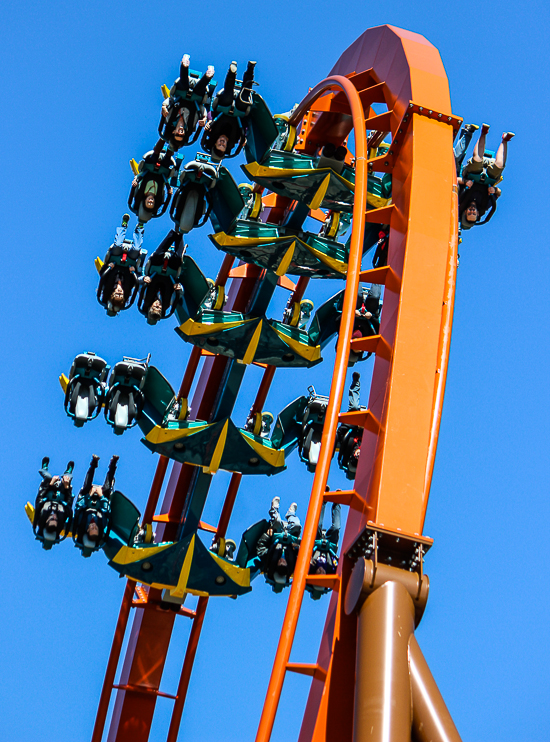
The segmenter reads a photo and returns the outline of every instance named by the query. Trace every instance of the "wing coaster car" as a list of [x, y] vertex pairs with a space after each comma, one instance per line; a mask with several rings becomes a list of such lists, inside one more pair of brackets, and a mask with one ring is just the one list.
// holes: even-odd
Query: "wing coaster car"
[[[279, 367], [312, 367], [321, 361], [321, 347], [317, 340], [319, 333], [319, 323], [315, 319], [309, 332], [301, 328], [305, 317], [311, 314], [313, 304], [309, 299], [294, 303], [285, 314], [283, 321], [274, 320], [233, 311], [223, 311], [224, 297], [223, 287], [211, 285], [211, 291], [195, 315], [191, 318], [183, 306], [176, 309], [176, 313], [181, 324], [175, 331], [184, 339], [202, 349], [236, 359], [247, 364], [254, 362], [265, 363]], [[268, 278], [276, 280], [275, 274], [268, 274]], [[207, 282], [201, 272], [202, 281]]]
[[[217, 248], [246, 262], [256, 264], [281, 276], [287, 274], [318, 278], [346, 278], [350, 239], [346, 243], [338, 241], [338, 236], [348, 229], [350, 221], [349, 216], [336, 211], [330, 212], [320, 234], [304, 231], [302, 226], [309, 213], [309, 209], [296, 206], [282, 226], [261, 221], [251, 215], [254, 209], [258, 215], [259, 209], [256, 204], [235, 219], [229, 231], [218, 229], [210, 238]], [[363, 247], [363, 254], [371, 249], [377, 242], [380, 229], [380, 225], [368, 223], [365, 228]]]
[[[353, 208], [355, 185], [355, 169], [344, 161], [348, 151], [345, 146], [336, 147], [332, 144], [326, 144], [317, 155], [294, 152], [290, 149], [276, 149], [281, 143], [281, 136], [259, 161], [250, 161], [242, 167], [250, 180], [284, 197], [305, 203], [312, 211], [321, 208], [351, 212]], [[284, 131], [290, 125], [280, 118], [274, 120], [282, 136]], [[291, 141], [287, 135], [283, 146], [288, 147]]]
[[[84, 498], [75, 511], [73, 534], [63, 530], [61, 540], [71, 535], [84, 556], [88, 556], [102, 548], [109, 560], [109, 565], [120, 575], [147, 585], [168, 590], [173, 598], [182, 598], [186, 592], [206, 596], [234, 596], [250, 592], [250, 570], [241, 567], [229, 559], [222, 558], [205, 547], [195, 533], [181, 541], [154, 544], [151, 525], [140, 526], [140, 512], [132, 502], [116, 489], [109, 498]], [[99, 523], [98, 538], [92, 542], [86, 535], [87, 528], [94, 519]], [[28, 502], [25, 509], [29, 518], [33, 523], [34, 509]]]
[[134, 359], [126, 357], [115, 365], [111, 372], [108, 385], [106, 381], [110, 368], [104, 359], [91, 352], [77, 355], [73, 362], [68, 378], [63, 374], [60, 378], [61, 385], [65, 392], [65, 410], [79, 428], [86, 422], [97, 417], [103, 406], [106, 420], [113, 428], [115, 434], [120, 434], [137, 423], [143, 407], [143, 388], [150, 359]]
[[[209, 297], [192, 319], [184, 310], [175, 310], [182, 324], [175, 330], [184, 340], [210, 352], [234, 358], [243, 363], [264, 363], [278, 367], [313, 367], [322, 361], [321, 351], [339, 330], [344, 292], [339, 292], [322, 304], [315, 314], [308, 330], [304, 328], [313, 306], [312, 302], [306, 299], [288, 306], [282, 321], [255, 316], [234, 311], [224, 311], [215, 307], [223, 306], [223, 287], [217, 287], [217, 292], [213, 300]], [[358, 319], [356, 323], [361, 324], [362, 335], [375, 335], [376, 319]], [[350, 355], [351, 364], [360, 359], [361, 353]]]
[[155, 367], [150, 365], [144, 388], [145, 400], [143, 415], [139, 418], [138, 423], [144, 435], [142, 441], [150, 450], [179, 462], [201, 467], [205, 473], [215, 473], [218, 469], [245, 474], [274, 475], [286, 469], [285, 458], [298, 444], [295, 436], [285, 436], [276, 427], [271, 439], [261, 435], [261, 430], [251, 430], [237, 427], [229, 417], [210, 423], [198, 420], [188, 420], [187, 400], [178, 400], [170, 384]]

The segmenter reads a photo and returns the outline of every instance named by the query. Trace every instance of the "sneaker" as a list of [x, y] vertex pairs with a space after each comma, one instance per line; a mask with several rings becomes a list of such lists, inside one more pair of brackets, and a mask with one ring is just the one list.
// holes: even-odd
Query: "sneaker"
[[278, 510], [280, 505], [280, 497], [274, 497], [272, 500], [271, 504], [271, 508], [274, 509]]
[[510, 132], [504, 132], [502, 136], [502, 140], [503, 142], [507, 142], [511, 140], [515, 135], [514, 133]]
[[49, 465], [50, 460], [49, 457], [44, 457], [42, 460], [41, 468], [47, 470]]
[[472, 133], [479, 129], [479, 126], [478, 126], [474, 124], [465, 124], [464, 127], [463, 127], [466, 132], [471, 133]]
[[182, 63], [181, 61], [182, 66], [188, 68], [190, 65], [190, 55], [186, 54], [184, 54], [182, 58]]
[[360, 379], [360, 373], [358, 372], [353, 372], [352, 377], [352, 381], [354, 384], [358, 382]]
[[136, 227], [136, 231], [139, 231], [143, 232], [144, 230], [144, 223], [140, 221], [139, 220]]
[[72, 474], [74, 469], [74, 461], [69, 461], [67, 465], [67, 467], [64, 473], [65, 474]]
[[127, 228], [129, 222], [130, 216], [129, 214], [124, 214], [122, 218], [122, 227]]
[[207, 68], [205, 75], [209, 79], [213, 77], [215, 73], [215, 69], [214, 66], [210, 65]]
[[229, 69], [234, 75], [237, 71], [237, 63], [234, 61], [232, 61], [230, 65]]
[[485, 135], [489, 132], [490, 126], [491, 125], [483, 124], [482, 123], [481, 130], [481, 135]]
[[289, 508], [287, 513], [287, 517], [289, 515], [295, 515], [297, 510], [297, 503], [292, 503]]

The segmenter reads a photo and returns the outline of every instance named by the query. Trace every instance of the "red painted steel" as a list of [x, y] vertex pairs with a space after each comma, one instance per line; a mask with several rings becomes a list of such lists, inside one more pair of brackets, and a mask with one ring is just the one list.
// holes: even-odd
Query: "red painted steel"
[[[146, 614], [148, 621], [139, 615], [135, 618], [123, 672], [125, 679], [118, 690], [108, 740], [119, 741], [146, 742], [152, 721], [157, 694], [152, 693], [145, 699], [136, 691], [128, 691], [128, 686], [138, 688], [146, 682], [158, 691], [172, 630], [175, 614], [159, 608], [160, 591], [150, 589], [149, 600], [140, 611]], [[173, 464], [161, 512], [168, 514], [168, 521], [157, 524], [157, 540], [169, 540], [175, 538], [192, 473], [194, 468], [187, 465]], [[176, 739], [208, 600], [200, 597], [190, 635], [171, 721], [169, 734]], [[228, 362], [225, 357], [207, 357], [193, 398], [192, 409], [196, 418], [207, 419]], [[244, 311], [261, 270], [242, 279], [234, 282], [228, 300], [228, 308]], [[109, 680], [105, 678], [97, 724], [98, 733], [92, 742], [100, 742], [120, 653], [121, 640], [116, 659], [108, 665]], [[225, 535], [242, 476], [235, 473], [231, 479], [218, 524], [217, 538]], [[200, 350], [193, 347], [178, 395], [187, 399], [201, 358]], [[266, 367], [253, 407], [254, 411], [262, 410], [276, 368]], [[216, 280], [216, 285], [225, 285], [234, 260], [231, 256], [225, 256]], [[291, 300], [300, 301], [309, 279], [301, 277], [294, 290]], [[159, 481], [156, 474], [152, 489], [156, 494], [156, 505], [164, 473], [157, 489], [155, 482]], [[157, 472], [161, 466], [166, 470], [161, 458]], [[156, 635], [152, 634], [154, 624]]]

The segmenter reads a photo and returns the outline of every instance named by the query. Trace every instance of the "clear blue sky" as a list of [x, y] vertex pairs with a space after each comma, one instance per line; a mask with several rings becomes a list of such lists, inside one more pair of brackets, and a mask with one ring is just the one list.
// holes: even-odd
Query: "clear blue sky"
[[[458, 4], [393, 0], [383, 4], [310, 2], [249, 3], [97, 2], [92, 4], [21, 2], [3, 6], [0, 146], [4, 171], [0, 186], [5, 264], [2, 385], [4, 494], [4, 607], [0, 615], [2, 650], [0, 739], [66, 742], [89, 739], [124, 584], [107, 566], [102, 553], [84, 561], [69, 542], [46, 554], [34, 540], [22, 506], [37, 493], [39, 460], [47, 453], [55, 470], [74, 458], [78, 487], [92, 452], [101, 455], [103, 468], [113, 452], [121, 455], [117, 485], [143, 509], [155, 464], [134, 430], [116, 439], [101, 419], [77, 431], [64, 414], [57, 377], [79, 351], [94, 350], [113, 363], [124, 355], [147, 355], [177, 386], [190, 350], [175, 334], [171, 320], [151, 328], [135, 310], [110, 321], [96, 302], [94, 258], [105, 253], [125, 206], [132, 174], [127, 164], [154, 144], [163, 84], [173, 82], [183, 51], [198, 69], [213, 62], [221, 79], [230, 60], [256, 59], [260, 90], [273, 111], [287, 110], [327, 73], [342, 51], [367, 27], [388, 23], [423, 34], [440, 50], [449, 78], [454, 112], [469, 121], [492, 124], [488, 145], [497, 145], [502, 131], [515, 130], [497, 214], [488, 227], [470, 232], [462, 243], [450, 368], [426, 532], [436, 540], [426, 562], [432, 593], [417, 636], [464, 740], [545, 742], [548, 738], [549, 638], [548, 547], [548, 248], [547, 241], [548, 180], [540, 163], [548, 159], [547, 3]], [[250, 596], [210, 601], [179, 737], [190, 742], [219, 738], [232, 742], [254, 739], [286, 602], [259, 579]], [[283, 503], [296, 499], [304, 516], [312, 479], [294, 457], [287, 472], [268, 480], [246, 479], [228, 532], [237, 540], [245, 527], [265, 515], [271, 497], [281, 492]], [[326, 363], [311, 371], [279, 372], [267, 406], [275, 413], [289, 400], [287, 388], [327, 390], [334, 353], [327, 348]], [[286, 684], [274, 739], [295, 741], [309, 686], [306, 677], [291, 676]], [[306, 597], [292, 660], [315, 661], [328, 598], [315, 603]], [[174, 694], [189, 624], [179, 618], [161, 689]], [[190, 251], [207, 275], [214, 275], [222, 257], [208, 241], [206, 228], [189, 236]], [[216, 521], [229, 475], [216, 476], [204, 519]], [[259, 380], [258, 369], [250, 370], [234, 419], [244, 419]], [[151, 741], [164, 741], [171, 702], [160, 698]], [[146, 228], [147, 247], [153, 249], [170, 226], [167, 217]], [[339, 288], [334, 282], [316, 285], [310, 295], [317, 301]], [[333, 488], [346, 485], [339, 471], [330, 478]], [[280, 295], [274, 317], [287, 297]]]

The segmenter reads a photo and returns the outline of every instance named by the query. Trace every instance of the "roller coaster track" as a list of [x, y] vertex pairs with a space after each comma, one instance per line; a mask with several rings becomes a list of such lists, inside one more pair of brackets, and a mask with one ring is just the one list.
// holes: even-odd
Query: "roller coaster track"
[[[321, 448], [288, 604], [256, 739], [265, 742], [270, 739], [287, 670], [313, 677], [299, 742], [350, 741], [358, 738], [355, 698], [358, 616], [343, 605], [356, 553], [370, 537], [376, 566], [378, 539], [404, 544], [414, 552], [414, 569], [422, 575], [422, 555], [432, 542], [422, 535], [438, 436], [450, 344], [457, 254], [457, 197], [452, 142], [460, 120], [452, 115], [447, 80], [438, 51], [420, 35], [387, 26], [367, 30], [340, 58], [327, 78], [314, 87], [294, 112], [291, 123], [299, 126], [299, 148], [306, 150], [330, 139], [341, 142], [354, 130], [356, 178], [352, 233], [342, 318]], [[151, 725], [159, 689], [176, 613], [160, 609], [160, 590], [141, 588], [128, 581], [122, 603], [91, 742], [101, 742], [112, 691], [117, 691], [107, 740], [146, 742]], [[187, 507], [197, 476], [195, 467], [173, 464], [160, 514], [155, 515], [168, 461], [160, 457], [144, 518], [157, 522], [157, 540], [174, 540], [180, 527], [207, 527]], [[290, 656], [306, 583], [316, 583], [333, 589], [318, 658], [311, 664], [289, 663]], [[318, 578], [307, 574], [323, 499], [350, 505], [338, 575]], [[234, 402], [228, 391], [238, 389], [244, 370], [226, 357], [206, 357], [191, 406], [197, 417], [206, 421], [222, 407], [228, 415]], [[344, 492], [325, 492], [338, 421], [362, 426], [364, 432], [354, 489]], [[340, 414], [349, 351], [353, 349], [374, 351], [375, 359], [367, 412]], [[193, 621], [174, 704], [167, 741], [175, 742], [209, 598], [200, 597], [194, 612], [182, 607], [178, 612]], [[351, 340], [359, 281], [386, 285], [379, 337]], [[233, 275], [228, 306], [242, 312], [261, 285], [263, 271], [255, 267], [231, 273], [232, 258], [224, 259], [217, 281], [223, 285]], [[361, 272], [364, 227], [367, 222], [390, 224], [388, 266]], [[366, 211], [367, 183], [370, 172], [392, 172], [393, 181], [392, 206]], [[216, 533], [224, 536], [242, 475], [232, 474]], [[367, 131], [392, 134], [391, 145], [386, 155], [368, 160]], [[202, 354], [193, 347], [179, 394], [188, 395]], [[253, 407], [260, 411], [274, 376], [274, 368], [267, 367]], [[115, 678], [131, 608], [136, 610], [118, 684]], [[302, 297], [307, 281], [301, 278], [294, 290], [296, 300]], [[373, 104], [385, 104], [387, 111], [375, 113]]]

